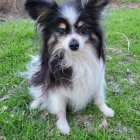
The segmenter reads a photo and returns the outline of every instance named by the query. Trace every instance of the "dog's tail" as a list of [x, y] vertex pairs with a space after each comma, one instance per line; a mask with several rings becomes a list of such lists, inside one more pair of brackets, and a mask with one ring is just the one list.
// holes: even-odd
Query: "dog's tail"
[[37, 72], [39, 71], [40, 67], [40, 58], [37, 54], [37, 56], [30, 55], [31, 59], [32, 60], [28, 63], [27, 63], [26, 67], [27, 71], [21, 72], [15, 72], [18, 77], [24, 78], [28, 80], [31, 80], [33, 75]]

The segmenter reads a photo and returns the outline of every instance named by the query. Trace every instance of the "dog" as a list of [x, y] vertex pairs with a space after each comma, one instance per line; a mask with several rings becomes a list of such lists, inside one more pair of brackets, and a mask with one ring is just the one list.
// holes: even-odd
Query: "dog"
[[36, 21], [40, 32], [40, 37], [42, 41], [42, 45], [40, 53], [38, 56], [33, 56], [31, 61], [27, 66], [28, 71], [25, 72], [26, 78], [30, 79], [31, 84], [29, 90], [30, 94], [34, 99], [30, 106], [32, 109], [41, 108], [46, 109], [52, 114], [56, 115], [58, 119], [56, 123], [58, 129], [64, 134], [70, 134], [70, 127], [66, 118], [66, 108], [68, 107], [74, 111], [78, 111], [84, 108], [89, 103], [94, 101], [95, 104], [104, 115], [110, 117], [114, 117], [114, 111], [106, 105], [105, 98], [105, 81], [104, 77], [105, 69], [105, 44], [104, 33], [102, 27], [100, 23], [102, 12], [109, 3], [109, 0], [89, 0], [84, 2], [80, 0], [70, 0], [67, 2], [61, 4], [54, 1], [36, 0], [26, 0], [25, 7], [31, 18]]

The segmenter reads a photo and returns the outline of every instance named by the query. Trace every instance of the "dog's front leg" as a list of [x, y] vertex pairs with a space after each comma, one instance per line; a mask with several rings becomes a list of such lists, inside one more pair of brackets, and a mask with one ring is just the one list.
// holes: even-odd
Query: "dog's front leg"
[[53, 114], [57, 116], [57, 120], [58, 119], [56, 123], [57, 127], [61, 132], [61, 133], [65, 134], [69, 134], [70, 130], [70, 128], [66, 118], [66, 105], [67, 101], [66, 97], [65, 97], [62, 95], [58, 93], [51, 93], [48, 98], [48, 111]]
[[58, 119], [57, 122], [57, 128], [61, 130], [60, 131], [64, 134], [69, 134], [70, 130], [70, 128], [66, 118], [66, 112], [60, 111], [56, 114]]
[[94, 98], [95, 103], [100, 110], [105, 116], [110, 117], [114, 117], [114, 112], [111, 108], [106, 105], [105, 100], [105, 94], [104, 85], [105, 84], [101, 83], [98, 90], [96, 92]]

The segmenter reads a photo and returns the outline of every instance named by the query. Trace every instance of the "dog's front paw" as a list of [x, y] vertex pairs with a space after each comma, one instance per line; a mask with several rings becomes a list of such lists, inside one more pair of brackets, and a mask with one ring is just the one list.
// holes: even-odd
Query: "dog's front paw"
[[41, 102], [39, 101], [41, 100], [35, 99], [32, 103], [31, 101], [30, 108], [33, 109], [37, 109], [39, 106]]
[[108, 117], [114, 117], [114, 113], [115, 114], [113, 110], [107, 106], [104, 106], [102, 109], [103, 114]]
[[57, 122], [57, 127], [61, 132], [61, 133], [65, 134], [69, 134], [70, 133], [70, 129], [69, 125], [67, 121], [59, 120]]

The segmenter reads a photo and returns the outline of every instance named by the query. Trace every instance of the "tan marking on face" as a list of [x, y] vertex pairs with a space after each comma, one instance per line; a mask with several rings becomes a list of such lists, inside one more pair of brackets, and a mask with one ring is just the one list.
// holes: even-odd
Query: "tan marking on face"
[[52, 35], [49, 40], [48, 43], [49, 44], [53, 43], [55, 40], [55, 39], [54, 35]]
[[61, 43], [59, 41], [54, 47], [53, 53], [55, 53], [55, 52], [60, 50], [60, 52], [63, 48]]
[[78, 23], [78, 27], [80, 27], [84, 25], [84, 23], [85, 22], [81, 21]]
[[92, 49], [90, 50], [94, 53], [93, 54], [97, 56], [97, 53], [95, 47], [88, 41], [86, 41], [85, 46], [90, 49]]
[[64, 29], [66, 29], [66, 24], [64, 23], [60, 23], [58, 27]]
[[103, 4], [104, 1], [103, 0], [99, 0], [97, 1], [95, 6], [99, 6]]
[[93, 33], [92, 32], [91, 36], [93, 39], [98, 40], [98, 37]]

